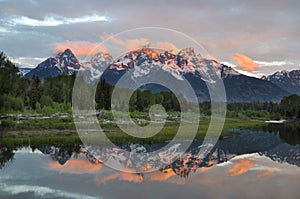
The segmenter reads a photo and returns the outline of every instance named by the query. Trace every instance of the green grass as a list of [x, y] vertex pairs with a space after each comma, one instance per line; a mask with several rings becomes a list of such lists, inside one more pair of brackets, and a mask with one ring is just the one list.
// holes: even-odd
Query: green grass
[[27, 137], [15, 137], [7, 136], [9, 137], [4, 137], [0, 138], [0, 146], [4, 146], [7, 148], [17, 148], [27, 146], [41, 147], [42, 146], [53, 146], [68, 147], [77, 146], [83, 143], [81, 141], [78, 136], [51, 136], [43, 137], [45, 136]]
[[[101, 126], [105, 133], [107, 137], [115, 143], [119, 144], [120, 143], [126, 143], [130, 142], [137, 143], [146, 143], [148, 144], [161, 142], [165, 142], [174, 138], [178, 130], [179, 122], [168, 121], [160, 132], [154, 136], [150, 138], [141, 139], [130, 136], [124, 133], [118, 128], [116, 124], [108, 123], [110, 124], [102, 124]], [[221, 136], [221, 138], [233, 135], [229, 130], [232, 129], [244, 129], [252, 127], [257, 127], [266, 125], [265, 121], [260, 120], [244, 119], [242, 120], [238, 118], [226, 118]], [[207, 118], [200, 121], [197, 133], [195, 138], [200, 139], [205, 137], [210, 121], [211, 120]], [[188, 134], [191, 133], [187, 127], [186, 136], [180, 137], [180, 139], [184, 139], [188, 138]]]
[[65, 129], [71, 130], [75, 130], [75, 125], [74, 125], [72, 117], [68, 117], [66, 118], [61, 118], [41, 119], [37, 119], [19, 120], [16, 118], [10, 118], [1, 120], [1, 123], [0, 130], [6, 131], [7, 130], [43, 130], [52, 129], [67, 130]]
[[[2, 141], [0, 141], [8, 145], [10, 142], [25, 143], [30, 139], [30, 143], [39, 144], [65, 144], [78, 143], [80, 140], [76, 132], [75, 125], [71, 117], [65, 118], [35, 119], [19, 121], [14, 118], [7, 119], [1, 121]], [[104, 131], [107, 137], [113, 142], [117, 144], [134, 143], [144, 143], [149, 144], [169, 141], [173, 139], [177, 132], [180, 124], [180, 121], [171, 116], [171, 119], [168, 119], [161, 131], [151, 138], [138, 138], [128, 135], [120, 130], [116, 124], [111, 121], [113, 117], [109, 114], [107, 114], [103, 117], [98, 118], [110, 121], [107, 123], [102, 123], [102, 125], [100, 120], [101, 127]], [[242, 129], [267, 125], [263, 120], [257, 120], [246, 118], [226, 118], [221, 138], [231, 135], [228, 129]], [[196, 138], [200, 139], [205, 137], [210, 122], [210, 118], [204, 118], [199, 122]], [[187, 139], [189, 135], [193, 132], [193, 126], [186, 125], [185, 134], [177, 139]], [[143, 113], [134, 112], [132, 115], [133, 120], [140, 119], [148, 120], [147, 116]], [[96, 142], [102, 141], [91, 137], [90, 140]], [[177, 112], [172, 115], [177, 115]]]

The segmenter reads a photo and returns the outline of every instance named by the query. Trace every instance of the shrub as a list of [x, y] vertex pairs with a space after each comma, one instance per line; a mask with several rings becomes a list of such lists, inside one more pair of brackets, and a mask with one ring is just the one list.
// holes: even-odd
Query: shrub
[[10, 119], [4, 119], [6, 120], [2, 120], [1, 123], [2, 128], [8, 129], [12, 129], [16, 126], [16, 122], [14, 120]]

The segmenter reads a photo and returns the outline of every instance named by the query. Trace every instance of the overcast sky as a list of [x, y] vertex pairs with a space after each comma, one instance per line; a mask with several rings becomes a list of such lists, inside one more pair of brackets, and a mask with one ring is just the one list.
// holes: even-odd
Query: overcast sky
[[173, 29], [184, 33], [193, 38], [204, 46], [211, 56], [230, 65], [239, 65], [239, 69], [256, 74], [269, 74], [279, 70], [288, 70], [300, 68], [300, 19], [299, 15], [300, 1], [272, 1], [249, 1], [245, 2], [230, 0], [201, 1], [197, 0], [193, 1], [129, 1], [102, 1], [98, 0], [92, 1], [67, 1], [53, 0], [49, 1], [27, 0], [0, 0], [0, 49], [17, 62], [23, 67], [34, 67], [45, 58], [52, 56], [63, 47], [69, 47], [76, 52], [82, 49], [87, 50], [100, 42], [104, 34], [115, 34], [128, 29], [149, 26], [155, 26]]

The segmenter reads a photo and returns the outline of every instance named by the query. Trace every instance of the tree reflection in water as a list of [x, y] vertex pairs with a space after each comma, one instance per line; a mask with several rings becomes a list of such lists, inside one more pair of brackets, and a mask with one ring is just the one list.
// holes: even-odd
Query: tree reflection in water
[[[161, 173], [172, 172], [184, 178], [188, 178], [190, 172], [195, 172], [198, 168], [205, 167], [209, 167], [229, 160], [236, 156], [245, 154], [256, 153], [268, 157], [272, 160], [278, 162], [285, 162], [289, 164], [300, 166], [300, 140], [299, 127], [295, 127], [285, 124], [281, 125], [275, 124], [271, 124], [260, 129], [244, 130], [232, 130], [239, 134], [218, 141], [217, 143], [206, 157], [200, 159], [199, 151], [203, 141], [201, 140], [194, 141], [190, 148], [186, 153], [171, 164], [160, 168]], [[96, 154], [98, 158], [98, 159], [93, 156], [94, 153], [90, 153], [89, 150], [81, 145], [75, 144], [72, 146], [57, 146], [53, 145], [49, 146], [32, 146], [32, 150], [38, 150], [47, 155], [48, 155], [55, 161], [62, 165], [72, 158], [76, 158], [79, 154], [83, 154], [90, 163], [95, 164], [101, 164], [108, 157], [114, 155], [115, 151], [113, 150], [110, 151], [106, 149], [105, 153]], [[12, 161], [14, 157], [14, 151], [17, 147], [1, 145], [0, 146], [0, 169], [4, 167], [7, 163]], [[150, 146], [153, 149], [163, 146], [165, 144], [154, 144]], [[126, 159], [123, 159], [118, 162], [124, 165], [128, 163]], [[141, 145], [131, 145], [130, 147], [124, 146], [126, 148], [141, 147]], [[156, 157], [150, 157], [153, 162], [153, 158], [156, 162], [162, 161]], [[137, 175], [143, 179], [143, 172], [137, 172]]]

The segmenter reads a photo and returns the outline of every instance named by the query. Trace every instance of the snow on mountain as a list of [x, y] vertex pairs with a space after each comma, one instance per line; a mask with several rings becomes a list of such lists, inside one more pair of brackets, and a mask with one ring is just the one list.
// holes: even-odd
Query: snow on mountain
[[[181, 94], [185, 94], [185, 90], [182, 86], [181, 80], [187, 79], [195, 91], [199, 101], [210, 101], [210, 94], [208, 90], [207, 84], [213, 84], [218, 80], [222, 79], [224, 84], [228, 101], [236, 102], [255, 101], [280, 101], [283, 96], [289, 95], [289, 92], [285, 91], [272, 83], [267, 81], [241, 74], [236, 70], [217, 61], [209, 59], [203, 58], [200, 54], [196, 54], [193, 48], [187, 48], [183, 49], [177, 53], [152, 49], [146, 47], [139, 50], [133, 51], [113, 60], [111, 56], [107, 55], [96, 56], [89, 62], [83, 64], [83, 71], [89, 82], [93, 82], [98, 81], [100, 76], [110, 84], [115, 85], [125, 73], [131, 78], [121, 85], [127, 88], [132, 88], [132, 84], [139, 85], [143, 85], [143, 89], [149, 89], [155, 92], [159, 92], [162, 88], [151, 84], [147, 86], [147, 82], [152, 82], [153, 78], [162, 79], [172, 75], [174, 83], [179, 86], [177, 89]], [[97, 60], [102, 60], [98, 64], [94, 64], [97, 68], [92, 66]], [[168, 76], [163, 76], [165, 70]]]
[[290, 71], [283, 70], [285, 71], [280, 71], [268, 76], [263, 76], [262, 79], [269, 81], [277, 85], [281, 88], [291, 93], [300, 95], [300, 70], [295, 70], [288, 72]]
[[81, 67], [79, 70], [84, 74], [86, 81], [90, 83], [97, 82], [100, 78], [103, 73], [111, 63], [112, 63], [113, 59], [108, 53], [96, 53], [96, 54], [92, 56], [91, 60], [83, 63], [82, 63]]
[[203, 58], [201, 55], [196, 55], [193, 48], [188, 48], [181, 50], [177, 55], [172, 52], [164, 51], [157, 51], [147, 48], [145, 48], [138, 51], [134, 51], [123, 57], [119, 59], [111, 65], [109, 69], [121, 71], [124, 70], [132, 70], [132, 77], [135, 78], [141, 77], [149, 74], [151, 70], [162, 69], [168, 72], [176, 78], [176, 79], [183, 80], [182, 75], [189, 73], [198, 73], [203, 79], [208, 81], [212, 81], [212, 77], [220, 77], [220, 63], [215, 61]]
[[[67, 49], [63, 52], [58, 53], [55, 57], [51, 57], [41, 63], [35, 68], [26, 74], [26, 77], [32, 78], [34, 76], [38, 76], [42, 79], [48, 76], [56, 76], [65, 73], [71, 74], [80, 70], [84, 70], [92, 76], [90, 78], [95, 79], [100, 77], [109, 64], [109, 69], [113, 70], [122, 71], [132, 70], [133, 79], [134, 78], [142, 77], [149, 74], [151, 70], [155, 70], [158, 68], [168, 72], [173, 75], [176, 79], [183, 80], [182, 75], [189, 73], [198, 74], [204, 81], [213, 82], [212, 78], [220, 77], [223, 65], [213, 60], [203, 58], [200, 54], [196, 55], [193, 48], [188, 48], [181, 50], [177, 55], [173, 52], [163, 51], [158, 51], [148, 48], [144, 48], [140, 50], [131, 52], [123, 57], [119, 58], [113, 64], [113, 59], [108, 53], [98, 53], [93, 56], [90, 61], [81, 64], [71, 50]], [[232, 74], [228, 68], [226, 74]]]
[[[63, 52], [59, 53], [54, 57], [51, 57], [41, 63], [24, 76], [31, 78], [36, 75], [42, 80], [49, 76], [57, 76], [63, 74], [83, 73], [87, 82], [92, 83], [98, 82], [100, 78], [104, 79], [110, 84], [115, 85], [118, 81], [125, 73], [130, 76], [131, 80], [124, 84], [125, 87], [132, 84], [141, 85], [145, 85], [153, 78], [163, 79], [170, 76], [175, 81], [179, 81], [177, 90], [184, 92], [186, 89], [180, 87], [182, 79], [187, 79], [195, 91], [199, 101], [205, 101], [210, 100], [210, 94], [208, 90], [207, 84], [213, 85], [218, 80], [222, 79], [226, 90], [227, 100], [236, 102], [241, 101], [280, 101], [282, 97], [291, 94], [269, 81], [248, 76], [242, 74], [230, 67], [213, 60], [205, 58], [195, 52], [193, 48], [186, 48], [181, 50], [177, 54], [171, 51], [164, 51], [144, 47], [142, 49], [130, 52], [114, 60], [108, 53], [96, 53], [88, 62], [80, 63], [73, 53], [68, 49]], [[151, 85], [147, 85], [150, 87], [145, 86], [144, 89], [150, 89], [156, 92], [162, 91], [159, 87]], [[297, 82], [293, 82], [295, 85]], [[133, 88], [130, 86], [127, 88]]]
[[72, 52], [70, 49], [66, 49], [65, 51], [57, 54], [56, 59], [58, 63], [58, 67], [59, 67], [64, 71], [76, 71], [80, 69], [81, 65], [77, 58], [76, 57]]
[[19, 68], [19, 74], [22, 76], [24, 76], [32, 70], [32, 68]]
[[[142, 174], [147, 171], [156, 170], [164, 172], [170, 169], [176, 174], [186, 179], [191, 172], [195, 172], [198, 168], [205, 167], [210, 167], [214, 165], [224, 166], [224, 163], [229, 161], [233, 158], [237, 159], [259, 155], [267, 157], [274, 161], [287, 163], [293, 165], [300, 166], [300, 145], [292, 145], [282, 142], [281, 137], [273, 133], [261, 132], [257, 132], [246, 130], [241, 130], [236, 136], [218, 141], [214, 146], [210, 143], [204, 144], [202, 140], [195, 140], [191, 145], [187, 151], [182, 148], [182, 142], [175, 143], [160, 151], [157, 151], [163, 147], [166, 143], [157, 143], [150, 145], [135, 144], [131, 143], [120, 146], [120, 148], [94, 145], [86, 145], [79, 150], [93, 163], [104, 163], [115, 168], [136, 172]], [[63, 163], [70, 157], [60, 148], [62, 158], [57, 158], [57, 148], [45, 148], [48, 150], [42, 149], [43, 153], [51, 154], [52, 158]], [[172, 160], [171, 157], [175, 157], [175, 161]], [[150, 153], [155, 150], [157, 153]], [[207, 150], [207, 154], [202, 152]]]
[[63, 74], [63, 73], [72, 74], [77, 71], [81, 68], [81, 64], [80, 63], [76, 57], [72, 52], [70, 49], [67, 49], [63, 52], [58, 53], [55, 57], [51, 57], [40, 63], [37, 67], [33, 69], [25, 75], [26, 77], [31, 78], [34, 76], [38, 76], [41, 80], [49, 76], [57, 76]]

